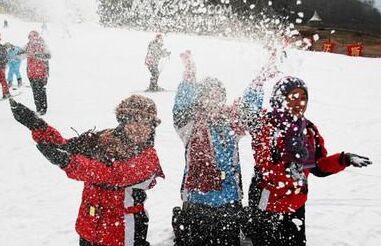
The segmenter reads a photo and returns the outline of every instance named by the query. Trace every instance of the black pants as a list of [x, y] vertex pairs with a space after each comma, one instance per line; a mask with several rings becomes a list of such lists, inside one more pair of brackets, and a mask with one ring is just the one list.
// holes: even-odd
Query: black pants
[[[151, 244], [147, 241], [146, 241], [148, 229], [148, 224], [149, 220], [148, 217], [145, 212], [139, 212], [141, 213], [134, 214], [134, 221], [135, 226], [134, 231], [135, 229], [134, 242], [134, 246], [148, 246]], [[102, 245], [90, 242], [82, 238], [80, 238], [79, 242], [79, 246], [104, 246]]]
[[158, 84], [159, 72], [158, 65], [154, 65], [152, 66], [148, 66], [148, 68], [151, 74], [149, 89], [154, 91], [158, 90]]
[[185, 209], [180, 209], [180, 207], [174, 208], [173, 213], [172, 224], [175, 236], [174, 243], [175, 246], [211, 246], [219, 245], [240, 246], [240, 230], [237, 216], [241, 208], [241, 205], [229, 205], [222, 207], [215, 208], [201, 205], [194, 205], [194, 204]]
[[80, 238], [79, 242], [79, 246], [100, 246], [102, 245], [98, 245], [90, 242], [82, 238]]
[[36, 111], [42, 114], [45, 114], [47, 110], [47, 99], [46, 90], [47, 78], [43, 79], [30, 79], [29, 78], [32, 89], [34, 100], [36, 108]]
[[242, 225], [242, 229], [245, 235], [251, 239], [253, 245], [268, 246], [306, 246], [305, 225], [305, 210], [304, 206], [293, 213], [271, 213], [257, 209], [245, 208], [246, 214], [246, 222]]

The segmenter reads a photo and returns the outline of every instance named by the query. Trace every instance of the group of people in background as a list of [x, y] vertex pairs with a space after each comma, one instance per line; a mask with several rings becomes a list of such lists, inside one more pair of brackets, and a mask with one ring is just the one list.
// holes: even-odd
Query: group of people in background
[[[12, 96], [10, 90], [18, 90], [23, 84], [22, 76], [20, 72], [21, 61], [25, 58], [27, 59], [27, 74], [33, 94], [36, 110], [40, 115], [44, 115], [47, 111], [47, 102], [46, 87], [49, 75], [49, 59], [51, 58], [51, 54], [44, 40], [38, 32], [33, 30], [28, 35], [28, 43], [22, 48], [9, 42], [0, 45], [0, 81], [2, 88], [2, 98], [5, 99]], [[8, 67], [8, 74], [6, 77], [6, 70]], [[17, 84], [13, 83], [16, 78]]]
[[[305, 227], [305, 204], [307, 200], [309, 173], [322, 177], [337, 173], [350, 166], [363, 167], [373, 163], [366, 157], [346, 152], [329, 155], [316, 125], [305, 117], [309, 96], [308, 88], [302, 79], [285, 76], [274, 85], [270, 100], [270, 109], [264, 109], [263, 104], [264, 99], [263, 86], [267, 81], [279, 75], [273, 56], [248, 86], [241, 97], [230, 106], [226, 105], [227, 93], [223, 82], [211, 76], [198, 81], [195, 66], [191, 51], [187, 50], [180, 55], [184, 68], [183, 78], [177, 89], [172, 112], [174, 127], [185, 146], [185, 167], [180, 190], [182, 205], [173, 209], [172, 225], [174, 234], [174, 246], [225, 245], [240, 245], [240, 231], [255, 245], [268, 246], [306, 246]], [[133, 95], [120, 102], [115, 111], [118, 127], [99, 131], [90, 130], [76, 137], [67, 139], [27, 107], [10, 98], [11, 110], [16, 120], [31, 130], [38, 149], [51, 163], [61, 168], [70, 178], [84, 182], [84, 189], [76, 225], [76, 229], [80, 237], [79, 246], [109, 246], [150, 245], [146, 239], [149, 221], [144, 206], [146, 195], [145, 190], [152, 188], [156, 183], [156, 178], [164, 177], [154, 145], [156, 127], [160, 124], [155, 103], [149, 97]], [[50, 58], [50, 54], [36, 32], [31, 32], [27, 46], [21, 51], [28, 55], [28, 76], [40, 98], [44, 92], [48, 73], [46, 61]], [[247, 134], [251, 136], [254, 160], [252, 181], [249, 190], [249, 204], [245, 207], [242, 203], [243, 192], [238, 144], [241, 137]], [[171, 54], [163, 48], [163, 36], [158, 34], [149, 46], [145, 62], [152, 75], [149, 90], [158, 91], [159, 60]], [[46, 110], [46, 98], [37, 107], [37, 111]]]

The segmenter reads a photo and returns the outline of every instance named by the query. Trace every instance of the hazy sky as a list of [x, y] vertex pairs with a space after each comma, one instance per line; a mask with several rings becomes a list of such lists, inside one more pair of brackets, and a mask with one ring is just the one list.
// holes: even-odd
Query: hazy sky
[[378, 6], [378, 10], [379, 8], [381, 12], [381, 0], [375, 0], [375, 4], [377, 8]]

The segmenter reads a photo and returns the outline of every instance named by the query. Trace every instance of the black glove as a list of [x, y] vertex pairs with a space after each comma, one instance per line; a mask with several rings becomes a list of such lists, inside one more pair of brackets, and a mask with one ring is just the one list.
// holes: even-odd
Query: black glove
[[360, 156], [356, 154], [348, 153], [342, 153], [342, 162], [348, 166], [360, 167], [365, 167], [372, 164], [372, 160], [371, 162], [368, 157]]
[[48, 53], [37, 53], [36, 52], [35, 57], [41, 59], [46, 59], [46, 60], [51, 58], [51, 55]]
[[22, 124], [31, 130], [40, 129], [46, 129], [48, 126], [46, 122], [42, 119], [37, 116], [35, 112], [31, 110], [23, 104], [19, 103], [12, 99], [9, 99], [11, 110], [15, 119], [20, 123]]
[[59, 148], [55, 145], [39, 143], [36, 146], [41, 153], [49, 160], [52, 164], [60, 166], [62, 168], [66, 167], [69, 164], [70, 160], [70, 154], [64, 150], [63, 150]]

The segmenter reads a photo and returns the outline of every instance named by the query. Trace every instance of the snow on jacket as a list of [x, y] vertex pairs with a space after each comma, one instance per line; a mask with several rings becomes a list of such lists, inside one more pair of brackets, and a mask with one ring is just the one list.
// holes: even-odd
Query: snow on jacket
[[298, 161], [299, 154], [289, 154], [291, 148], [287, 147], [290, 136], [285, 137], [285, 133], [279, 129], [279, 124], [276, 123], [273, 112], [266, 112], [264, 109], [259, 120], [260, 124], [255, 127], [251, 132], [252, 138], [252, 146], [254, 154], [256, 179], [250, 188], [250, 193], [254, 196], [253, 206], [258, 206], [260, 209], [272, 212], [295, 212], [304, 205], [307, 199], [308, 189], [308, 184], [307, 180], [310, 173], [322, 177], [339, 172], [345, 169], [345, 165], [340, 163], [340, 153], [328, 156], [327, 151], [324, 145], [324, 140], [315, 125], [306, 120], [305, 128], [300, 130], [304, 135], [304, 143], [308, 152], [308, 158], [302, 161]]
[[20, 60], [19, 53], [23, 52], [22, 51], [22, 49], [20, 47], [14, 46], [11, 48], [10, 48], [7, 55], [8, 59], [8, 63], [11, 67], [11, 65], [20, 64], [21, 62], [21, 58]]
[[159, 63], [160, 59], [169, 55], [169, 52], [165, 49], [163, 47], [163, 43], [155, 39], [156, 40], [151, 41], [149, 44], [145, 60], [145, 64], [148, 66], [157, 66]]
[[164, 177], [156, 151], [151, 145], [140, 149], [133, 148], [125, 150], [114, 137], [116, 129], [111, 129], [95, 133], [87, 132], [78, 137], [70, 139], [64, 139], [57, 130], [49, 126], [46, 130], [33, 130], [32, 135], [34, 140], [39, 143], [41, 142], [59, 145], [72, 153], [69, 164], [63, 168], [69, 178], [84, 182], [84, 187], [82, 195], [82, 199], [76, 224], [76, 230], [81, 237], [90, 242], [101, 245], [114, 246], [128, 246], [134, 244], [134, 214], [144, 211], [144, 205], [145, 195], [137, 197], [134, 191], [149, 189], [155, 185], [157, 177]]
[[[193, 82], [183, 81], [178, 87], [173, 110], [174, 127], [185, 145], [185, 167], [183, 180], [181, 189], [181, 193], [183, 202], [196, 203], [215, 207], [219, 207], [234, 202], [241, 202], [242, 193], [240, 165], [238, 151], [238, 142], [241, 136], [245, 133], [245, 129], [241, 110], [237, 104], [227, 108], [223, 115], [224, 119], [217, 124], [208, 120], [199, 109], [197, 105], [199, 95], [200, 85]], [[246, 91], [242, 102], [250, 103], [253, 115], [262, 103], [263, 94], [262, 90], [257, 90], [253, 88]]]
[[23, 49], [27, 56], [27, 72], [28, 78], [33, 79], [44, 79], [48, 77], [48, 61], [51, 57], [50, 52], [46, 44], [40, 36], [39, 38], [29, 41]]

